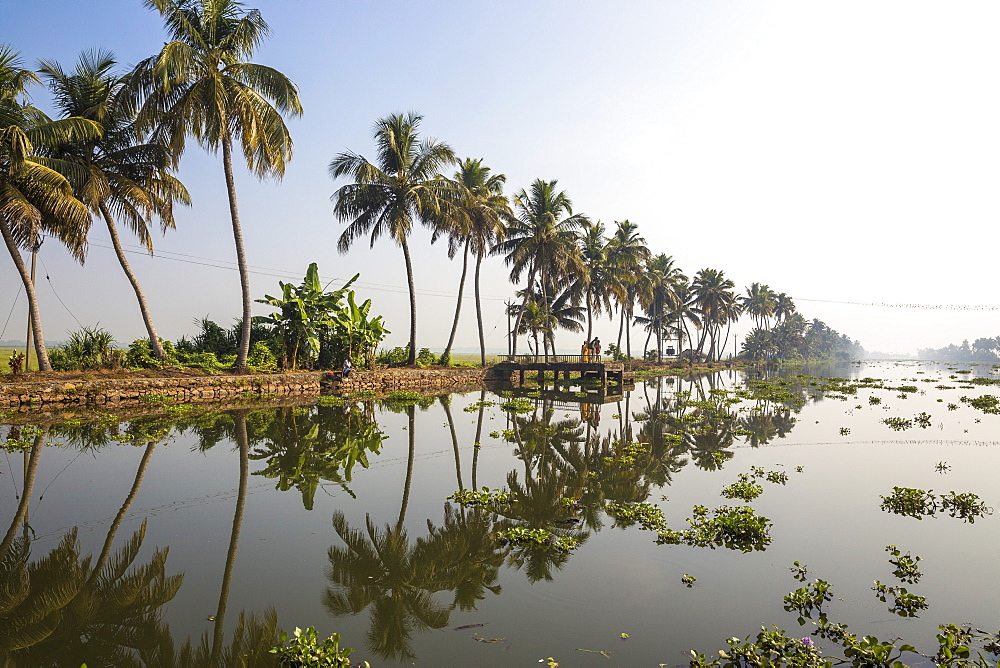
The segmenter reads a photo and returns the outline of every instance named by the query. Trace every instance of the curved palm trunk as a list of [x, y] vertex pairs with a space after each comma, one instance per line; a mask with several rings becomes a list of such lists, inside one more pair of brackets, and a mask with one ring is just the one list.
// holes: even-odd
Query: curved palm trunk
[[633, 311], [631, 307], [628, 310], [628, 316], [625, 329], [626, 347], [626, 353], [628, 361], [632, 359], [631, 348], [631, 339], [630, 335], [632, 326], [633, 315]]
[[249, 473], [249, 440], [247, 430], [246, 411], [242, 410], [235, 413], [236, 438], [239, 449], [240, 463], [240, 475], [237, 501], [232, 525], [231, 536], [217, 611], [214, 622], [214, 631], [212, 647], [212, 656], [213, 664], [218, 665], [224, 645], [224, 621], [241, 529], [245, 506]]
[[476, 322], [479, 326], [479, 363], [482, 367], [486, 368], [486, 338], [483, 334], [483, 305], [479, 297], [479, 270], [483, 263], [483, 253], [476, 253], [476, 273], [473, 280], [476, 296]]
[[115, 224], [106, 203], [102, 201], [99, 206], [108, 228], [114, 250], [121, 266], [135, 293], [149, 338], [153, 354], [158, 359], [162, 360], [166, 359], [166, 354], [161, 344], [151, 317], [146, 300], [139, 284], [127, 260], [121, 245]]
[[116, 533], [136, 496], [141, 485], [150, 459], [157, 444], [156, 442], [150, 442], [147, 446], [139, 465], [131, 489], [109, 529], [102, 551], [93, 567], [90, 580], [94, 581], [98, 578], [110, 555]]
[[223, 162], [235, 244], [241, 284], [243, 308], [242, 307], [243, 319], [235, 367], [238, 372], [245, 372], [250, 343], [250, 337], [252, 313], [249, 277], [242, 231], [238, 209], [232, 163], [232, 140], [230, 134], [226, 132], [223, 138]]
[[477, 257], [476, 268], [474, 276], [474, 289], [478, 329], [480, 349], [481, 351], [481, 366], [485, 368], [486, 364], [484, 328], [483, 327], [482, 312], [480, 292], [480, 270], [483, 257], [481, 253], [477, 253]]
[[[15, 243], [9, 226], [5, 218], [0, 214], [0, 230], [7, 248], [20, 276], [25, 289], [28, 302], [29, 315], [38, 365], [40, 371], [53, 371], [48, 358], [41, 327], [41, 322], [36, 293], [29, 273], [18, 248]], [[27, 359], [26, 359], [25, 370], [27, 370]]]
[[407, 277], [410, 305], [410, 332], [408, 365], [415, 365], [417, 353], [416, 348], [416, 332], [417, 322], [415, 289], [411, 259], [405, 235], [399, 241], [403, 251]]
[[454, 319], [448, 343], [441, 357], [441, 363], [445, 365], [450, 365], [451, 350], [454, 342], [459, 322], [464, 290], [464, 284], [467, 274], [469, 247], [469, 241], [466, 241], [463, 257], [463, 264]]
[[24, 476], [24, 484], [20, 501], [16, 510], [11, 524], [0, 546], [0, 560], [4, 557], [10, 548], [17, 533], [17, 529], [27, 516], [30, 499], [33, 489], [40, 457], [48, 431], [48, 427], [44, 427], [40, 433], [34, 439], [30, 453], [28, 464]]
[[625, 325], [625, 313], [626, 313], [624, 304], [621, 304], [620, 309], [620, 324], [616, 347], [620, 353], [621, 348]]
[[407, 407], [408, 423], [408, 455], [407, 468], [403, 494], [400, 511], [397, 521], [397, 530], [402, 529], [408, 503], [413, 471], [413, 465], [415, 457], [415, 407], [411, 405]]

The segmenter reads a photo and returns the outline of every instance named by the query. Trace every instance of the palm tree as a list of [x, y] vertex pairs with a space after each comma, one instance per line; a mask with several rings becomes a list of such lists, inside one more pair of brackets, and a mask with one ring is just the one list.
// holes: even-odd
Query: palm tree
[[140, 62], [130, 77], [132, 94], [144, 97], [136, 129], [152, 131], [153, 142], [166, 144], [175, 160], [183, 153], [186, 137], [191, 134], [203, 148], [215, 152], [221, 147], [243, 299], [241, 336], [235, 366], [239, 372], [246, 369], [252, 319], [249, 277], [235, 186], [232, 151], [234, 140], [239, 140], [248, 169], [260, 178], [283, 176], [286, 163], [291, 159], [293, 142], [281, 114], [302, 115], [297, 86], [283, 74], [270, 67], [246, 62], [271, 30], [257, 10], [245, 11], [239, 0], [144, 0], [144, 5], [159, 12], [172, 39], [157, 54]]
[[377, 121], [373, 135], [377, 151], [377, 164], [373, 164], [361, 155], [351, 152], [340, 153], [329, 163], [330, 178], [351, 177], [355, 182], [340, 187], [333, 196], [335, 217], [350, 224], [338, 239], [338, 250], [344, 254], [360, 236], [369, 235], [372, 246], [384, 233], [403, 249], [410, 301], [410, 332], [408, 365], [416, 364], [416, 298], [408, 240], [415, 219], [425, 224], [443, 224], [453, 213], [454, 188], [438, 174], [443, 166], [456, 162], [451, 146], [433, 139], [420, 140], [418, 130], [422, 116], [410, 113], [391, 115]]
[[619, 304], [621, 311], [621, 321], [617, 346], [621, 348], [622, 333], [625, 332], [627, 356], [631, 359], [630, 331], [633, 315], [634, 304], [637, 297], [638, 280], [641, 276], [639, 269], [650, 259], [651, 253], [644, 238], [637, 234], [638, 226], [627, 220], [615, 222], [616, 228], [609, 244], [609, 259], [615, 267], [632, 280], [625, 280], [625, 287], [619, 299]]
[[580, 278], [584, 283], [585, 299], [587, 314], [587, 341], [591, 341], [593, 333], [593, 317], [595, 313], [599, 315], [603, 312], [612, 313], [612, 300], [624, 300], [624, 289], [622, 279], [623, 271], [611, 261], [609, 240], [605, 236], [605, 228], [599, 221], [595, 223], [584, 223], [581, 228], [580, 248], [586, 271]]
[[78, 197], [96, 214], [102, 216], [107, 226], [116, 255], [135, 293], [154, 355], [161, 360], [167, 356], [158, 337], [143, 292], [126, 258], [118, 236], [114, 218], [122, 220], [152, 254], [152, 240], [149, 229], [152, 216], [159, 218], [162, 233], [174, 227], [172, 206], [175, 200], [185, 204], [190, 203], [187, 191], [179, 181], [168, 173], [169, 159], [165, 146], [155, 143], [140, 143], [135, 132], [135, 112], [120, 96], [123, 79], [110, 74], [116, 62], [109, 51], [87, 51], [81, 55], [74, 71], [68, 75], [56, 61], [41, 61], [40, 71], [48, 80], [57, 105], [64, 117], [82, 117], [100, 123], [103, 128], [101, 137], [90, 141], [69, 143], [58, 146], [53, 151], [58, 157], [76, 162], [85, 174], [84, 181], [77, 186]]
[[703, 329], [698, 348], [698, 354], [702, 352], [706, 337], [710, 338], [709, 359], [714, 358], [717, 353], [721, 354], [717, 347], [721, 326], [730, 322], [736, 312], [737, 306], [734, 281], [726, 278], [721, 270], [703, 269], [696, 275], [692, 285], [694, 299], [702, 319]]
[[779, 293], [774, 297], [775, 303], [773, 314], [778, 321], [783, 321], [796, 312], [796, 308], [793, 300], [785, 293]]
[[491, 169], [482, 165], [482, 159], [469, 159], [461, 162], [452, 180], [452, 184], [458, 195], [458, 204], [455, 211], [456, 215], [447, 231], [449, 235], [449, 257], [453, 257], [459, 246], [464, 246], [463, 257], [463, 267], [460, 281], [455, 316], [449, 340], [441, 359], [442, 364], [450, 363], [450, 355], [457, 330], [467, 269], [468, 255], [471, 250], [476, 257], [476, 267], [474, 284], [481, 355], [481, 365], [485, 367], [485, 342], [480, 295], [480, 270], [483, 257], [491, 245], [503, 237], [507, 222], [513, 217], [508, 202], [502, 191], [506, 178], [503, 174], [490, 175]]
[[72, 141], [84, 141], [99, 137], [100, 126], [89, 120], [74, 118], [52, 121], [24, 101], [28, 86], [39, 81], [34, 73], [23, 68], [17, 54], [5, 45], [0, 45], [0, 234], [20, 276], [28, 299], [29, 317], [40, 371], [51, 371], [43, 336], [37, 298], [33, 283], [19, 250], [39, 247], [43, 232], [59, 239], [81, 264], [86, 254], [86, 238], [91, 218], [86, 206], [74, 197], [72, 186], [64, 174], [79, 176], [79, 171], [65, 161], [34, 156], [35, 148], [43, 149]]
[[571, 201], [563, 191], [556, 191], [557, 180], [545, 181], [537, 178], [530, 187], [530, 192], [521, 189], [514, 197], [516, 215], [508, 228], [506, 239], [494, 246], [490, 253], [505, 254], [505, 263], [511, 267], [510, 281], [518, 283], [522, 274], [527, 273], [527, 286], [511, 334], [514, 338], [512, 352], [516, 354], [517, 334], [521, 328], [521, 321], [529, 301], [533, 298], [536, 281], [543, 295], [555, 285], [564, 278], [581, 275], [585, 270], [577, 244], [577, 229], [589, 219], [583, 214], [573, 214]]
[[649, 286], [640, 302], [647, 313], [652, 333], [656, 333], [657, 347], [657, 362], [662, 362], [662, 337], [669, 324], [668, 320], [679, 301], [679, 288], [686, 283], [687, 279], [678, 267], [674, 266], [673, 258], [664, 254], [659, 254], [647, 262], [645, 272]]
[[776, 294], [766, 285], [755, 282], [747, 289], [746, 295], [741, 298], [743, 310], [752, 317], [757, 328], [767, 328], [768, 320], [775, 313], [776, 301]]

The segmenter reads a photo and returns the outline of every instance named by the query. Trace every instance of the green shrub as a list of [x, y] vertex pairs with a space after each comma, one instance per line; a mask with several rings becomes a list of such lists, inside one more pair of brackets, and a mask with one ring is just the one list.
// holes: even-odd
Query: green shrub
[[113, 347], [114, 336], [109, 332], [96, 326], [92, 328], [83, 326], [79, 331], [69, 332], [69, 339], [65, 345], [53, 349], [50, 354], [50, 362], [56, 371], [69, 371], [119, 368], [122, 364], [123, 358], [123, 352]]

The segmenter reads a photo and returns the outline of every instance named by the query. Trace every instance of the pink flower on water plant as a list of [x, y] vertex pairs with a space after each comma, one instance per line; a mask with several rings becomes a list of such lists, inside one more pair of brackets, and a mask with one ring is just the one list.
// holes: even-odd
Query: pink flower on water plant
[[803, 646], [807, 648], [811, 648], [815, 645], [814, 644], [813, 640], [809, 637], [803, 637], [801, 640]]

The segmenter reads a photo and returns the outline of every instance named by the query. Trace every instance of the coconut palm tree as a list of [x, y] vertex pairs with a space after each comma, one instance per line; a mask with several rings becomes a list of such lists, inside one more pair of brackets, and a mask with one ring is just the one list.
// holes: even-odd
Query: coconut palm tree
[[512, 352], [516, 354], [517, 334], [521, 329], [521, 321], [537, 284], [543, 294], [564, 279], [581, 275], [584, 271], [583, 261], [576, 243], [580, 226], [590, 220], [583, 214], [573, 214], [571, 202], [565, 192], [556, 190], [557, 182], [536, 179], [528, 191], [521, 189], [514, 197], [516, 215], [508, 228], [506, 238], [492, 248], [491, 254], [504, 254], [506, 264], [511, 267], [510, 280], [515, 283], [520, 281], [522, 274], [527, 274], [526, 290], [511, 333], [514, 338]]
[[612, 264], [630, 280], [624, 280], [624, 289], [619, 300], [619, 307], [621, 311], [621, 321], [617, 345], [620, 350], [623, 331], [625, 333], [627, 356], [631, 359], [630, 333], [634, 306], [638, 293], [638, 283], [642, 276], [639, 270], [651, 257], [651, 253], [646, 244], [646, 240], [637, 233], [638, 226], [627, 220], [615, 222], [615, 230], [609, 244], [609, 258]]
[[152, 141], [167, 145], [175, 160], [183, 153], [187, 136], [191, 134], [202, 147], [216, 153], [221, 146], [224, 170], [242, 291], [242, 329], [235, 367], [241, 371], [246, 369], [252, 319], [249, 277], [233, 172], [233, 142], [240, 142], [247, 168], [259, 178], [283, 176], [286, 163], [291, 159], [293, 142], [281, 114], [299, 116], [302, 112], [297, 86], [279, 70], [247, 61], [271, 30], [257, 10], [246, 11], [238, 0], [143, 0], [146, 7], [160, 12], [171, 39], [157, 54], [140, 62], [128, 79], [134, 99], [144, 99], [138, 117], [138, 131], [152, 131]]
[[721, 352], [718, 347], [721, 326], [730, 322], [736, 312], [737, 304], [733, 281], [725, 277], [722, 270], [706, 269], [699, 270], [692, 283], [692, 293], [702, 320], [703, 328], [698, 347], [698, 354], [702, 353], [706, 338], [711, 339], [708, 356], [711, 359]]
[[40, 72], [45, 76], [63, 117], [82, 117], [100, 123], [103, 129], [101, 136], [91, 141], [66, 143], [52, 149], [54, 155], [78, 164], [85, 175], [77, 187], [77, 195], [95, 215], [101, 216], [106, 223], [117, 258], [135, 293], [154, 355], [161, 360], [166, 358], [140, 285], [126, 258], [120, 242], [115, 221], [122, 221], [152, 253], [151, 220], [158, 217], [162, 233], [174, 227], [173, 206], [175, 201], [189, 205], [190, 199], [184, 186], [168, 172], [170, 160], [165, 145], [154, 143], [140, 143], [135, 132], [135, 111], [121, 95], [123, 79], [112, 74], [116, 61], [110, 52], [93, 50], [82, 53], [74, 70], [68, 74], [56, 61], [41, 61]]
[[679, 300], [679, 288], [686, 283], [687, 279], [678, 267], [674, 265], [673, 257], [663, 254], [659, 254], [647, 261], [644, 273], [650, 287], [642, 296], [640, 303], [647, 313], [651, 328], [651, 333], [655, 333], [657, 342], [657, 361], [662, 363], [662, 337], [668, 326], [671, 312], [677, 307]]
[[768, 320], [774, 313], [776, 305], [776, 294], [766, 285], [755, 282], [747, 289], [746, 294], [741, 299], [744, 311], [752, 317], [757, 328], [767, 328]]
[[330, 178], [350, 177], [354, 181], [339, 188], [333, 195], [335, 217], [349, 224], [338, 240], [338, 251], [347, 253], [354, 240], [368, 235], [372, 246], [384, 234], [402, 248], [406, 270], [410, 302], [410, 332], [408, 365], [416, 363], [416, 296], [408, 240], [415, 220], [425, 224], [446, 226], [449, 219], [455, 220], [454, 204], [456, 189], [438, 174], [443, 167], [455, 162], [454, 153], [448, 144], [432, 139], [421, 140], [418, 131], [422, 116], [412, 113], [394, 114], [377, 121], [373, 136], [376, 144], [377, 164], [370, 163], [364, 156], [351, 152], [340, 153], [329, 163]]
[[456, 216], [444, 230], [449, 234], [449, 257], [453, 257], [460, 246], [464, 247], [463, 254], [463, 266], [459, 287], [455, 316], [449, 340], [441, 359], [442, 364], [449, 364], [451, 351], [457, 331], [467, 269], [468, 257], [470, 250], [476, 257], [474, 285], [481, 356], [481, 365], [485, 366], [485, 345], [480, 294], [480, 270], [483, 257], [492, 244], [503, 237], [507, 223], [513, 215], [506, 197], [502, 192], [506, 177], [502, 174], [490, 175], [491, 169], [482, 164], [482, 159], [467, 159], [461, 162], [451, 181], [457, 195]]
[[74, 118], [52, 121], [25, 101], [27, 88], [38, 81], [37, 75], [23, 68], [17, 54], [5, 45], [0, 45], [0, 234], [21, 278], [28, 300], [31, 329], [40, 371], [51, 371], [43, 336], [37, 298], [33, 283], [20, 253], [21, 249], [38, 249], [43, 232], [58, 238], [78, 261], [83, 262], [86, 252], [86, 238], [91, 218], [86, 206], [74, 197], [72, 185], [65, 175], [80, 177], [80, 170], [63, 160], [34, 156], [35, 151], [72, 141], [84, 141], [99, 137], [100, 125], [86, 119]]
[[773, 314], [778, 321], [783, 321], [796, 312], [796, 308], [793, 299], [785, 293], [780, 293], [774, 296], [775, 304]]
[[613, 301], [624, 299], [623, 271], [611, 261], [609, 240], [605, 236], [605, 228], [601, 222], [585, 223], [581, 226], [580, 248], [586, 270], [579, 279], [584, 283], [585, 300], [587, 313], [587, 341], [591, 341], [593, 336], [593, 316], [605, 312], [612, 313]]

